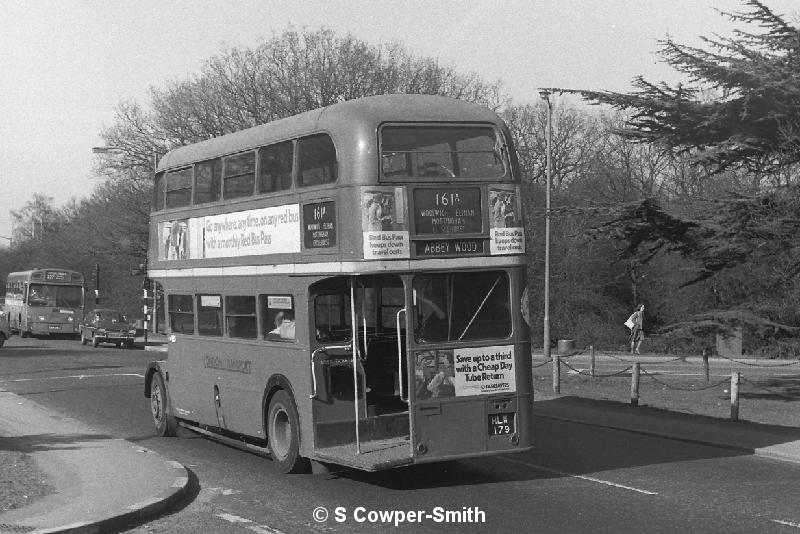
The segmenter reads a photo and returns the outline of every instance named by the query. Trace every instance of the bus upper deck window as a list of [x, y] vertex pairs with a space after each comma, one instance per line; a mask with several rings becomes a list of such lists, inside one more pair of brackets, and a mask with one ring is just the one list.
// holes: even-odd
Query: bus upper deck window
[[470, 180], [505, 177], [507, 168], [503, 148], [502, 136], [492, 126], [400, 125], [389, 125], [381, 128], [381, 166], [382, 178], [389, 180], [405, 180], [417, 178], [422, 181], [443, 179]]
[[221, 175], [222, 165], [221, 160], [219, 158], [212, 160], [199, 163], [195, 166], [195, 196], [194, 203], [197, 204], [215, 201], [219, 200], [221, 188]]
[[156, 174], [155, 178], [153, 194], [153, 203], [152, 207], [153, 211], [158, 211], [164, 208], [164, 196], [165, 188], [164, 190], [165, 181], [164, 179], [165, 173], [161, 172]]
[[166, 176], [166, 208], [188, 206], [191, 202], [192, 176], [192, 168], [176, 171], [168, 172]]
[[298, 143], [299, 169], [299, 185], [306, 186], [335, 182], [337, 178], [337, 163], [335, 147], [331, 138], [326, 134], [320, 134], [300, 139]]
[[293, 142], [285, 142], [261, 148], [259, 151], [259, 166], [258, 191], [261, 193], [286, 190], [291, 187], [292, 178], [293, 146]]
[[223, 198], [227, 199], [248, 196], [254, 194], [255, 180], [255, 152], [246, 152], [225, 159], [224, 172]]

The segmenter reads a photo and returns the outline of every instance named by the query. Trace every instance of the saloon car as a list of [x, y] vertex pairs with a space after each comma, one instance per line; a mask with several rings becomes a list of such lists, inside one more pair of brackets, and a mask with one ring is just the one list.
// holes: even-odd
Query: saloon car
[[118, 309], [95, 309], [87, 314], [80, 326], [81, 343], [85, 346], [90, 340], [95, 348], [101, 343], [114, 343], [118, 348], [124, 345], [127, 349], [133, 348], [136, 331], [135, 327], [128, 322], [126, 318]]

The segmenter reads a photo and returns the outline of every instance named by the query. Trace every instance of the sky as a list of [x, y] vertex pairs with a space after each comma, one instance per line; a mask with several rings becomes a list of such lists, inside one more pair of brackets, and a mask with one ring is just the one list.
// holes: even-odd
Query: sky
[[[37, 193], [51, 197], [57, 207], [89, 195], [98, 182], [92, 148], [104, 144], [99, 133], [114, 124], [115, 111], [121, 102], [133, 101], [147, 107], [149, 87], [162, 88], [171, 81], [185, 79], [197, 73], [206, 60], [232, 46], [252, 46], [291, 27], [313, 31], [324, 27], [374, 44], [400, 42], [417, 55], [431, 57], [464, 73], [473, 72], [488, 81], [500, 80], [515, 103], [534, 103], [539, 86], [628, 91], [635, 76], [642, 75], [649, 81], [677, 82], [680, 77], [657, 57], [658, 40], [669, 37], [680, 43], [700, 46], [699, 36], [729, 36], [734, 26], [716, 10], [741, 11], [745, 5], [738, 0], [209, 0], [0, 0], [0, 243], [0, 247], [8, 246], [13, 226], [10, 211], [19, 209]], [[795, 0], [763, 0], [766, 5], [795, 25], [800, 25], [800, 4]]]

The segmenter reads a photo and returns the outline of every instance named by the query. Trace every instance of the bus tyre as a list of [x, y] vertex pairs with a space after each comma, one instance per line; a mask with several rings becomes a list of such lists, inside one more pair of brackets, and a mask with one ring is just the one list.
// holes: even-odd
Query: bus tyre
[[169, 405], [166, 388], [162, 376], [160, 372], [155, 372], [151, 378], [150, 398], [151, 412], [158, 435], [162, 437], [171, 437], [176, 435], [177, 423]]
[[309, 472], [311, 463], [307, 459], [300, 456], [299, 452], [300, 438], [299, 418], [294, 400], [290, 394], [284, 390], [280, 390], [275, 393], [270, 402], [267, 417], [267, 429], [268, 443], [272, 458], [281, 473], [294, 473]]

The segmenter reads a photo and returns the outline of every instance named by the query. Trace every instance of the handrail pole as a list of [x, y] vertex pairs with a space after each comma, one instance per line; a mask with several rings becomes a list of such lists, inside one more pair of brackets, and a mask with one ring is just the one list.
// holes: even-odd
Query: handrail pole
[[[361, 454], [359, 425], [360, 417], [360, 405], [358, 397], [359, 390], [358, 371], [358, 325], [355, 307], [355, 281], [351, 277], [350, 284], [351, 327], [352, 362], [353, 370], [354, 398], [355, 424], [356, 454]], [[366, 400], [366, 391], [363, 392]]]
[[407, 312], [406, 308], [403, 308], [397, 312], [396, 317], [397, 342], [398, 350], [398, 380], [399, 394], [401, 401], [409, 403], [409, 397], [403, 398], [405, 366], [403, 365], [404, 361], [402, 347], [402, 338], [400, 320], [400, 315], [408, 313]]

